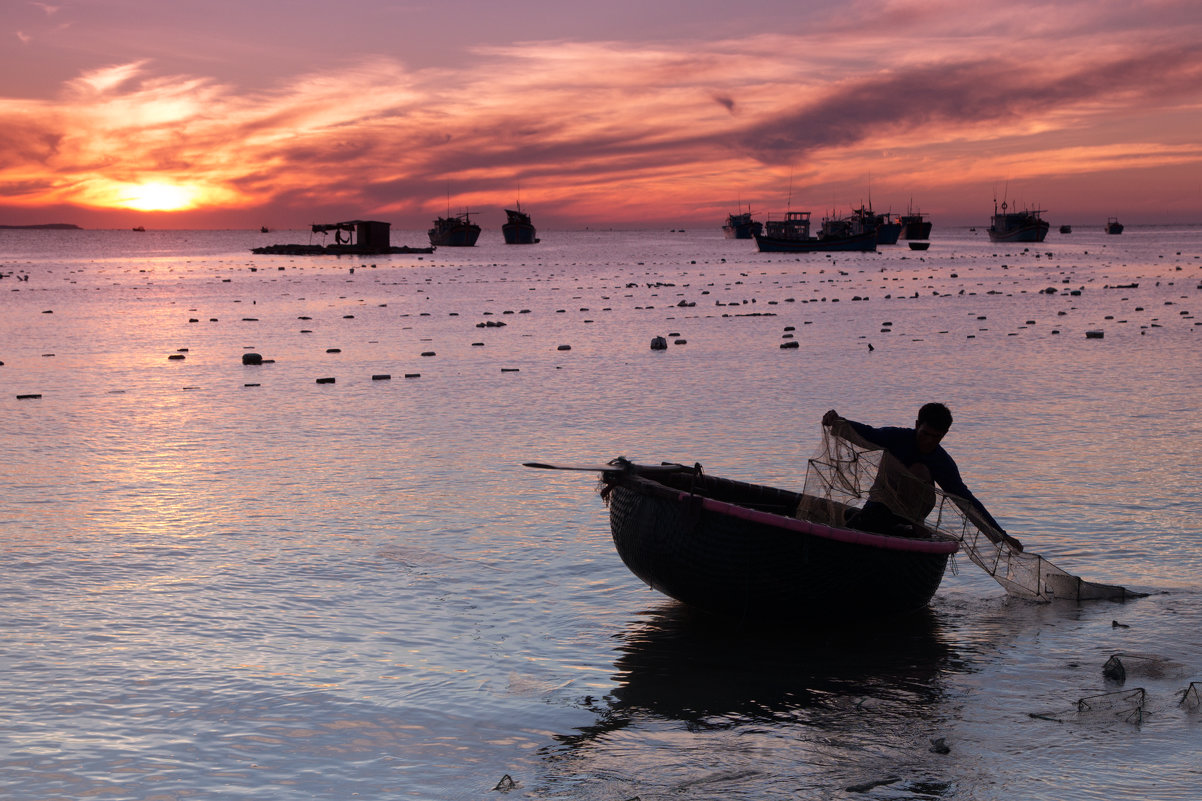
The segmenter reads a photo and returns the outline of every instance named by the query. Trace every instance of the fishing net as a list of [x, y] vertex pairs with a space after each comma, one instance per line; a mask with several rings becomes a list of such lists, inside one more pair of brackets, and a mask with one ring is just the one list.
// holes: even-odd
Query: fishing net
[[1180, 694], [1179, 706], [1191, 712], [1195, 712], [1202, 708], [1202, 682], [1191, 682], [1189, 686], [1183, 691]]
[[1037, 554], [1019, 550], [967, 500], [944, 492], [932, 483], [929, 476], [913, 472], [888, 452], [858, 436], [848, 425], [837, 423], [832, 427], [824, 427], [822, 444], [817, 454], [809, 460], [803, 496], [796, 516], [819, 523], [889, 535], [924, 538], [950, 538], [958, 540], [969, 559], [991, 575], [1010, 595], [1047, 602], [1057, 598], [1079, 600], [1107, 599], [1118, 600], [1140, 596], [1120, 586], [1088, 582], [1053, 565]]
[[1113, 719], [1137, 725], [1143, 722], [1144, 718], [1148, 713], [1148, 702], [1146, 690], [1141, 688], [1104, 693], [1078, 699], [1072, 708], [1054, 711], [1035, 713], [1028, 713], [1030, 717], [1062, 723], [1095, 721], [1104, 722]]

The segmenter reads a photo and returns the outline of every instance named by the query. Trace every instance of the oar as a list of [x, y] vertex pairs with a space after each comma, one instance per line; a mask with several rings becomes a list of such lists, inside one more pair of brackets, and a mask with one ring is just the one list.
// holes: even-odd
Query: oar
[[556, 465], [547, 463], [535, 462], [525, 462], [522, 466], [533, 468], [557, 470], [608, 472], [619, 471], [624, 469], [620, 466], [613, 465], [591, 466]]
[[598, 472], [618, 472], [631, 468], [635, 468], [640, 472], [663, 471], [667, 472], [684, 471], [692, 471], [696, 468], [674, 463], [664, 463], [658, 466], [650, 465], [638, 465], [628, 462], [595, 466], [585, 465], [557, 465], [539, 462], [526, 462], [521, 464], [527, 467], [543, 469]]

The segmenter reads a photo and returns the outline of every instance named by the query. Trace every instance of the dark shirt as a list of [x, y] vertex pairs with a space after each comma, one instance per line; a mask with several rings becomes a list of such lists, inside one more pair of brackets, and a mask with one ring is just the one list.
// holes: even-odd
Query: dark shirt
[[929, 470], [932, 478], [943, 491], [969, 501], [994, 528], [1005, 535], [1005, 531], [983, 505], [970, 491], [964, 483], [954, 460], [940, 445], [929, 454], [919, 453], [915, 428], [887, 427], [876, 428], [851, 420], [845, 421], [864, 439], [888, 451], [906, 466], [921, 462]]

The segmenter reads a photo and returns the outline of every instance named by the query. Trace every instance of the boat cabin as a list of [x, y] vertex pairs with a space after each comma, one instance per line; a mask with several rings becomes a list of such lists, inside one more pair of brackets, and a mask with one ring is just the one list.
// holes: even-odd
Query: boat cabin
[[329, 224], [312, 224], [313, 233], [327, 233], [334, 230], [336, 243], [340, 245], [348, 245], [371, 250], [378, 249], [386, 251], [390, 246], [390, 222], [354, 220]]
[[765, 221], [765, 230], [768, 237], [795, 240], [804, 240], [810, 238], [810, 218], [811, 212], [807, 211], [802, 212], [788, 211], [784, 221]]

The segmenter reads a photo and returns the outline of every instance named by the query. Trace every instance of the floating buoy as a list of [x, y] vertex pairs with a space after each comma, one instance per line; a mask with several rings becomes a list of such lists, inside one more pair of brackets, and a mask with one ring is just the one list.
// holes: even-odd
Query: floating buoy
[[570, 345], [563, 344], [565, 345], [559, 345], [557, 348], [558, 351], [568, 351], [572, 350]]
[[1086, 338], [1093, 339], [1100, 339], [1104, 338], [1104, 331], [1100, 329], [1095, 329], [1086, 331]]
[[323, 378], [317, 378], [315, 383], [322, 384], [331, 384], [335, 383], [335, 377], [325, 377]]
[[261, 354], [252, 352], [242, 354], [242, 365], [261, 365], [263, 362], [263, 358]]
[[372, 374], [372, 381], [391, 380], [391, 375], [389, 374]]
[[416, 378], [420, 378], [421, 374], [419, 373], [406, 373], [405, 376], [406, 379]]
[[668, 345], [666, 338], [660, 336], [656, 336], [651, 340], [650, 347], [653, 350], [663, 350], [667, 349]]
[[43, 398], [41, 394], [20, 394], [16, 396], [17, 400], [39, 399]]
[[794, 340], [781, 343], [779, 347], [782, 349], [795, 349], [799, 348], [800, 344], [795, 340]]
[[167, 357], [169, 361], [170, 360], [183, 360], [186, 358], [184, 354], [180, 353], [171, 354]]
[[340, 353], [342, 349], [338, 348], [328, 348], [327, 350], [326, 348], [326, 353], [330, 353], [331, 354], [336, 353]]

